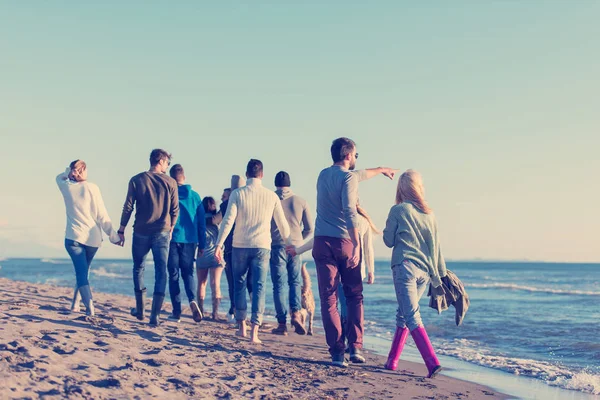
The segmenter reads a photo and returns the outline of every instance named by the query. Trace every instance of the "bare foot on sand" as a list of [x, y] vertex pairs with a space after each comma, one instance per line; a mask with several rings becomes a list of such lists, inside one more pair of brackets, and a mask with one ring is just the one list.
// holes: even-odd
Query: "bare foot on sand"
[[258, 333], [260, 325], [256, 324], [252, 324], [251, 334], [250, 338], [250, 342], [254, 344], [262, 344], [262, 342], [259, 338], [258, 340]]
[[240, 337], [247, 337], [247, 328], [246, 321], [244, 320], [239, 322], [238, 323], [238, 330], [236, 331], [236, 335]]

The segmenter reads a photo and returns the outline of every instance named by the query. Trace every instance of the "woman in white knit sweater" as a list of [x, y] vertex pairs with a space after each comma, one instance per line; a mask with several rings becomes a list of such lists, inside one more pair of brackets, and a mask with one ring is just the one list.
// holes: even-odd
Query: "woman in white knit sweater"
[[90, 316], [94, 316], [94, 310], [91, 291], [88, 278], [91, 262], [102, 242], [102, 231], [109, 236], [109, 240], [115, 244], [120, 243], [120, 239], [113, 227], [107, 212], [98, 186], [87, 181], [87, 167], [85, 161], [75, 159], [65, 171], [55, 178], [65, 202], [67, 221], [65, 239], [65, 247], [73, 262], [77, 281], [71, 311], [79, 312], [79, 298], [80, 294], [86, 308], [86, 313]]

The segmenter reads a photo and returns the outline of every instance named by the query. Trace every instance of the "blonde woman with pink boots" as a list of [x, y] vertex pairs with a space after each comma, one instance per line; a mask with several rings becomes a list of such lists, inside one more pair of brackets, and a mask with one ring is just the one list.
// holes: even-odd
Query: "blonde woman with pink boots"
[[424, 190], [421, 174], [412, 170], [408, 170], [400, 176], [396, 194], [396, 204], [390, 210], [383, 235], [385, 244], [392, 249], [392, 267], [394, 283], [398, 305], [396, 321], [396, 329], [391, 348], [385, 368], [389, 370], [396, 370], [398, 362], [407, 338], [410, 333], [428, 369], [428, 378], [432, 378], [440, 372], [442, 368], [435, 354], [420, 316], [419, 301], [430, 282], [435, 289], [442, 285], [441, 278], [446, 276], [446, 265], [441, 251], [436, 220], [424, 197]]

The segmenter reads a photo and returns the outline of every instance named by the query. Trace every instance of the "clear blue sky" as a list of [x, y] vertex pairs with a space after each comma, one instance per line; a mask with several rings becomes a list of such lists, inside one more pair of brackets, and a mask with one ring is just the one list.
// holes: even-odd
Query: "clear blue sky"
[[[600, 156], [600, 78], [600, 2], [592, 1], [467, 1], [410, 4], [396, 1], [349, 4], [345, 2], [215, 2], [66, 2], [1, 2], [0, 7], [0, 129], [1, 137], [0, 256], [63, 256], [64, 206], [53, 179], [72, 159], [81, 158], [88, 162], [89, 180], [99, 184], [116, 227], [130, 176], [146, 169], [150, 149], [164, 146], [186, 169], [189, 181], [202, 196], [219, 196], [233, 173], [242, 174], [248, 158], [261, 158], [265, 165], [265, 185], [272, 187], [274, 173], [283, 169], [291, 173], [293, 189], [315, 206], [315, 180], [320, 170], [330, 164], [329, 145], [336, 136], [349, 136], [358, 143], [359, 167], [388, 166], [419, 169], [424, 176], [428, 198], [438, 217], [446, 258], [525, 259], [561, 261], [600, 261]], [[361, 184], [360, 199], [382, 229], [394, 199], [395, 183], [379, 177]], [[130, 241], [123, 249], [105, 243], [98, 257], [130, 257]], [[377, 258], [387, 258], [391, 254], [378, 239]]]

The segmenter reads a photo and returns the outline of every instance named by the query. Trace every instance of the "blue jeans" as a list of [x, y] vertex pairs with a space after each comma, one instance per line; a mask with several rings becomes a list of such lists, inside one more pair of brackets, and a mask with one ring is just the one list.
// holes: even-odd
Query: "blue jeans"
[[402, 264], [397, 264], [392, 267], [394, 284], [398, 305], [396, 320], [397, 327], [403, 328], [408, 327], [410, 331], [423, 326], [420, 313], [419, 301], [428, 285], [429, 279], [428, 273], [418, 267], [414, 263], [405, 260]]
[[286, 323], [287, 315], [287, 291], [285, 287], [289, 285], [289, 305], [291, 313], [300, 311], [301, 307], [301, 256], [291, 257], [286, 253], [285, 247], [277, 246], [271, 249], [270, 260], [270, 266], [273, 289], [274, 303], [276, 312], [276, 316], [278, 323], [282, 324]]
[[169, 286], [170, 297], [173, 308], [173, 315], [177, 316], [181, 316], [181, 300], [179, 279], [180, 275], [184, 283], [184, 287], [189, 303], [195, 300], [195, 285], [193, 276], [194, 272], [194, 260], [197, 244], [193, 243], [182, 243], [170, 242], [168, 262]]
[[134, 291], [138, 292], [145, 288], [144, 282], [145, 260], [151, 249], [154, 261], [155, 276], [154, 295], [164, 295], [166, 291], [167, 279], [167, 263], [169, 252], [169, 247], [170, 233], [166, 231], [156, 233], [149, 235], [142, 235], [134, 232], [132, 242], [133, 272]]
[[245, 320], [247, 315], [247, 301], [246, 297], [247, 281], [247, 275], [251, 270], [252, 280], [252, 308], [251, 323], [259, 325], [262, 323], [262, 318], [265, 307], [265, 290], [266, 278], [268, 273], [270, 253], [270, 249], [252, 248], [234, 248], [232, 256], [233, 266], [235, 309], [236, 320], [241, 321]]
[[65, 247], [72, 260], [74, 267], [76, 276], [77, 288], [84, 286], [89, 285], [89, 272], [91, 263], [98, 249], [99, 248], [84, 245], [76, 241], [69, 239], [65, 239]]
[[[230, 308], [228, 313], [233, 316], [235, 309], [235, 305], [234, 282], [232, 260], [232, 252], [230, 251], [224, 253], [225, 269], [226, 276], [228, 285], [228, 293], [230, 301]], [[252, 291], [251, 271], [248, 269], [247, 282], [247, 287], [249, 295], [251, 295]]]

